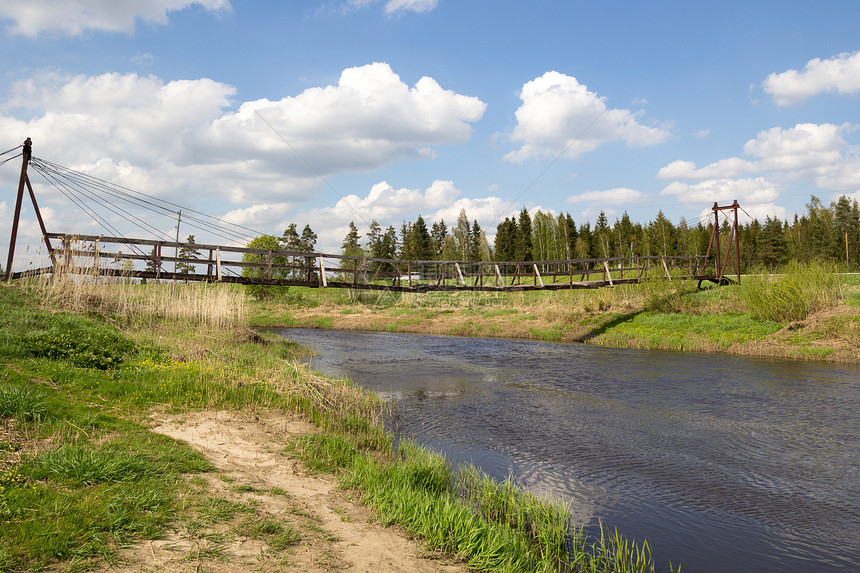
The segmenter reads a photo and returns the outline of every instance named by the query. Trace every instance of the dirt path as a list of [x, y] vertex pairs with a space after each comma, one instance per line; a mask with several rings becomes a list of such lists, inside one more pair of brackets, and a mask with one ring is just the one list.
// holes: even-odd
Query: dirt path
[[218, 468], [218, 474], [193, 480], [215, 500], [218, 507], [241, 510], [221, 521], [201, 519], [178, 525], [169, 535], [123, 552], [121, 564], [111, 566], [110, 571], [143, 571], [232, 573], [242, 571], [344, 571], [384, 573], [405, 572], [430, 572], [461, 573], [467, 571], [464, 567], [435, 554], [428, 554], [402, 531], [377, 525], [369, 509], [351, 501], [346, 493], [338, 490], [334, 479], [329, 476], [307, 475], [295, 461], [281, 454], [287, 436], [314, 431], [309, 424], [272, 414], [260, 415], [226, 412], [206, 412], [158, 419], [154, 431], [186, 442], [206, 456]]

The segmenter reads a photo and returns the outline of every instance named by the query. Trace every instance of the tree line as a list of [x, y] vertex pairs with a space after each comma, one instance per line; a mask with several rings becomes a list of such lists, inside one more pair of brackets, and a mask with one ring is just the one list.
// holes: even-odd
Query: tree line
[[[508, 217], [498, 224], [494, 243], [490, 244], [476, 219], [471, 223], [465, 210], [461, 210], [455, 226], [449, 226], [443, 219], [429, 226], [421, 215], [413, 222], [404, 222], [398, 232], [392, 225], [384, 230], [374, 219], [364, 239], [352, 221], [342, 245], [342, 255], [380, 259], [520, 262], [599, 258], [633, 258], [641, 256], [677, 256], [706, 255], [711, 240], [713, 219], [709, 218], [690, 224], [682, 217], [676, 225], [660, 210], [654, 219], [646, 223], [633, 222], [626, 212], [612, 224], [602, 210], [593, 225], [589, 222], [577, 225], [570, 213], [553, 214], [538, 211], [531, 215], [525, 207], [516, 216]], [[844, 196], [826, 206], [819, 198], [812, 196], [804, 214], [794, 216], [792, 221], [767, 216], [763, 223], [757, 219], [738, 225], [741, 271], [764, 267], [772, 269], [791, 260], [806, 262], [814, 260], [841, 263], [851, 269], [860, 269], [860, 212], [857, 201]], [[721, 257], [725, 256], [732, 225], [729, 217], [721, 217], [720, 230]], [[376, 263], [376, 270], [391, 270], [388, 263]], [[733, 244], [728, 253], [731, 262], [736, 259]]]

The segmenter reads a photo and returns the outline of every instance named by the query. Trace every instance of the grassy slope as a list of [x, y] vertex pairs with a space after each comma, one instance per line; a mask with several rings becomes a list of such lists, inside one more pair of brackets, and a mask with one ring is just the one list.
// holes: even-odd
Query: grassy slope
[[842, 301], [813, 312], [802, 320], [775, 320], [757, 316], [750, 311], [743, 285], [697, 291], [688, 283], [662, 282], [594, 291], [569, 291], [514, 293], [436, 293], [420, 295], [385, 293], [360, 293], [353, 298], [343, 291], [294, 288], [283, 298], [250, 303], [250, 320], [253, 325], [389, 331], [394, 332], [517, 338], [559, 341], [581, 341], [610, 346], [684, 351], [723, 352], [743, 355], [856, 362], [860, 360], [855, 351], [860, 342], [860, 276], [842, 276]]

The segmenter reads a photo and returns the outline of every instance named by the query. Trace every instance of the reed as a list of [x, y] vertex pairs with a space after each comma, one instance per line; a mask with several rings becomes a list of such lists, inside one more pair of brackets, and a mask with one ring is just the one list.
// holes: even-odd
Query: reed
[[149, 328], [169, 323], [187, 326], [201, 326], [211, 330], [221, 330], [234, 329], [242, 324], [245, 316], [245, 295], [241, 287], [221, 284], [164, 282], [136, 283], [122, 277], [108, 277], [98, 276], [93, 269], [79, 269], [73, 272], [62, 272], [52, 275], [42, 275], [26, 279], [24, 283], [27, 288], [59, 307], [78, 313], [93, 312], [126, 326], [136, 328]]

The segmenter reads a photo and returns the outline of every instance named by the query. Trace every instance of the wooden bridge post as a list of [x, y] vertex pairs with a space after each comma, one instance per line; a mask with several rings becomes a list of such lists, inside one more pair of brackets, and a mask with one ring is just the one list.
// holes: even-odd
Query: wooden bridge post
[[71, 259], [71, 244], [72, 240], [67, 234], [64, 244], [64, 269], [67, 273], [70, 270], [72, 262]]
[[220, 283], [222, 280], [222, 274], [221, 255], [220, 246], [216, 250], [216, 280]]
[[327, 288], [327, 282], [322, 254], [320, 254], [318, 258], [319, 263], [320, 277], [320, 283], [323, 288]]
[[22, 165], [17, 194], [16, 203], [12, 224], [12, 230], [9, 247], [6, 270], [6, 282], [11, 281], [12, 275], [12, 269], [17, 236], [18, 227], [23, 199], [23, 193], [27, 176], [27, 167], [30, 161], [32, 145], [31, 139], [28, 137], [23, 144], [22, 151]]
[[535, 286], [539, 284], [542, 289], [545, 286], [539, 271], [536, 263], [533, 264], [535, 276]]
[[161, 242], [159, 241], [156, 246], [156, 254], [155, 265], [156, 279], [160, 278], [161, 264]]
[[96, 277], [99, 273], [100, 262], [99, 257], [100, 251], [99, 242], [98, 238], [93, 245], [93, 258], [92, 271]]

